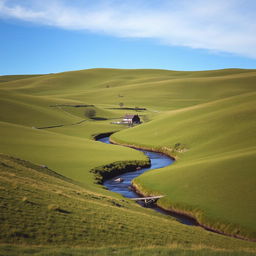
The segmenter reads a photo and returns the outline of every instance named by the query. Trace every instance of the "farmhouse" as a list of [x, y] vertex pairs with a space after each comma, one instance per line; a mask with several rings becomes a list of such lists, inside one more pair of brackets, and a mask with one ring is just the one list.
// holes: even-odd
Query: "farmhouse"
[[125, 115], [123, 119], [123, 123], [132, 124], [139, 124], [140, 122], [140, 117], [137, 115]]

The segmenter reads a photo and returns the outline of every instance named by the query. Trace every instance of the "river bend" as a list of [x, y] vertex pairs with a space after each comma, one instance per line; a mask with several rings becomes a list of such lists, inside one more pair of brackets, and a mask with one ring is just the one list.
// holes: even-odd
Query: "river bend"
[[[167, 156], [162, 154], [149, 151], [136, 149], [137, 150], [141, 151], [150, 158], [151, 162], [151, 166], [148, 168], [143, 168], [139, 170], [122, 174], [110, 179], [104, 181], [103, 185], [109, 190], [120, 194], [127, 198], [136, 198], [141, 196], [131, 189], [132, 180], [143, 173], [150, 170], [162, 168], [172, 164], [174, 160]], [[163, 210], [155, 204], [149, 207], [163, 214], [172, 216], [178, 221], [184, 224], [189, 225], [197, 225], [196, 221], [192, 219], [182, 215]], [[110, 144], [109, 137], [104, 137], [97, 140], [105, 143]], [[120, 177], [124, 181], [120, 182], [114, 181]], [[146, 206], [142, 203], [138, 203], [144, 207]]]

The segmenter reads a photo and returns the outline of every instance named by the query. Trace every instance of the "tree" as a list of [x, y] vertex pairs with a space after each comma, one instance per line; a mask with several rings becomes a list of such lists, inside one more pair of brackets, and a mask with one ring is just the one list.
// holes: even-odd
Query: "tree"
[[91, 108], [86, 108], [84, 114], [84, 116], [88, 118], [91, 118], [95, 117], [96, 113], [95, 109]]

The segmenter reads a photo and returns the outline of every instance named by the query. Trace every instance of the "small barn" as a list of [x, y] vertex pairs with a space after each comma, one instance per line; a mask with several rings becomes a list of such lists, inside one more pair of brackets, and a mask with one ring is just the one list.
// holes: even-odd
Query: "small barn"
[[123, 123], [132, 124], [138, 124], [142, 121], [140, 121], [140, 117], [137, 115], [125, 115], [123, 119]]

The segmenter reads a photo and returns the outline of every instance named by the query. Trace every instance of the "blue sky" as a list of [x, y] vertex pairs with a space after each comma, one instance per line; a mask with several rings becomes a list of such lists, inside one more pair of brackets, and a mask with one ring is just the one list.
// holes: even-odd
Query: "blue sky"
[[167, 0], [107, 0], [43, 0], [0, 0], [0, 75], [50, 73], [91, 68], [150, 68], [180, 70], [201, 70], [227, 68], [256, 68], [256, 1], [252, 0]]

